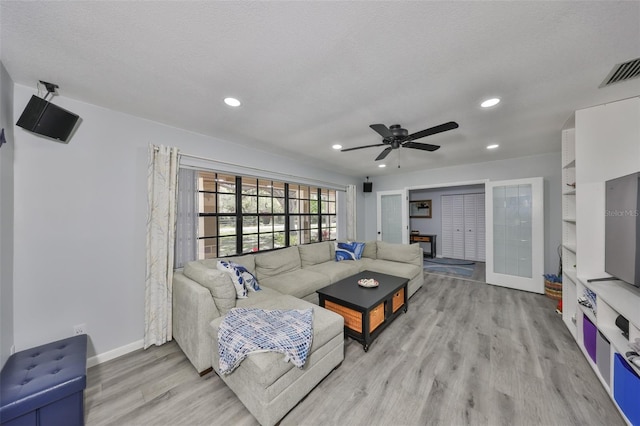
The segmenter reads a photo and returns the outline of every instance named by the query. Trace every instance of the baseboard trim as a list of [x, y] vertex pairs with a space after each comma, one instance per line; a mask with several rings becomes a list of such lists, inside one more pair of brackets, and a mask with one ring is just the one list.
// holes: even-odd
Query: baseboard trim
[[101, 354], [88, 358], [87, 363], [87, 367], [89, 368], [94, 366], [111, 360], [143, 348], [144, 344], [144, 340], [141, 340], [133, 342], [129, 344], [123, 346]]

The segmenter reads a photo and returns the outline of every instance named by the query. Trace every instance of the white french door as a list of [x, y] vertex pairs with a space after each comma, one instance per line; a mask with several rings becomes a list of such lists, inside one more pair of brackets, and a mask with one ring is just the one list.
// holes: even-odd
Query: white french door
[[487, 244], [486, 245], [486, 279], [487, 283], [515, 289], [539, 293], [544, 293], [544, 217], [543, 194], [543, 177], [513, 180], [488, 182], [485, 190]]
[[396, 191], [377, 191], [377, 240], [394, 243], [408, 243], [408, 198], [406, 189]]

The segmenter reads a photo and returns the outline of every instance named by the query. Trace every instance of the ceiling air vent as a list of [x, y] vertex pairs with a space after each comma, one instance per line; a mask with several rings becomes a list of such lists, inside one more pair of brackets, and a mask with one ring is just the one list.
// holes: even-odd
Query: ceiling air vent
[[635, 78], [640, 76], [640, 57], [614, 66], [610, 73], [607, 76], [599, 87], [600, 88], [616, 83], [624, 81]]

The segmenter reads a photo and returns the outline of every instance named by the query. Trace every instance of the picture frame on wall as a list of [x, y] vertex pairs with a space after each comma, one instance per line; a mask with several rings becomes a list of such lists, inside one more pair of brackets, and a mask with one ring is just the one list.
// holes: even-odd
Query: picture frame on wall
[[414, 200], [409, 202], [409, 212], [410, 218], [432, 218], [432, 200]]

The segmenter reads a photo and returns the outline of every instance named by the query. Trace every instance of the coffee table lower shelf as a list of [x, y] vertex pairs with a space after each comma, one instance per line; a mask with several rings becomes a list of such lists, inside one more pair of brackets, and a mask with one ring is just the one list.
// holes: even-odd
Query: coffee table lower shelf
[[344, 317], [345, 330], [345, 334], [353, 338], [361, 343], [365, 352], [367, 352], [372, 341], [402, 312], [407, 312], [406, 286], [406, 285], [390, 295], [380, 303], [372, 308], [368, 309], [320, 294], [319, 299], [320, 306], [339, 314]]

